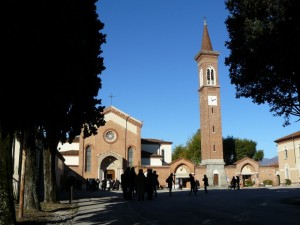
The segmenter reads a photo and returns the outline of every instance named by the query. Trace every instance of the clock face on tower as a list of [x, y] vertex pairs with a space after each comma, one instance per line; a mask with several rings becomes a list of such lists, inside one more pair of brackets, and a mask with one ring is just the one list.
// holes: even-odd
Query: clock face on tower
[[117, 139], [117, 135], [115, 131], [111, 130], [108, 130], [104, 135], [105, 140], [108, 142], [113, 142]]
[[208, 96], [208, 105], [217, 105], [217, 96]]

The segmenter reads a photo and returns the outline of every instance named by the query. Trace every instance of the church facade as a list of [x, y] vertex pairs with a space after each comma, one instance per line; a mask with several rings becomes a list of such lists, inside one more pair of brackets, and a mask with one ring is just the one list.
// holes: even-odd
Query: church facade
[[146, 169], [151, 168], [159, 173], [162, 178], [169, 175], [169, 170], [172, 159], [172, 142], [150, 138], [146, 139], [141, 137], [142, 122], [129, 115], [113, 106], [104, 109], [104, 117], [106, 122], [105, 126], [100, 127], [97, 134], [84, 139], [82, 134], [75, 139], [72, 144], [67, 143], [59, 144], [58, 149], [66, 160], [65, 163], [74, 171], [79, 175], [85, 178], [91, 178], [119, 180], [127, 167], [134, 167], [137, 171], [140, 167]]

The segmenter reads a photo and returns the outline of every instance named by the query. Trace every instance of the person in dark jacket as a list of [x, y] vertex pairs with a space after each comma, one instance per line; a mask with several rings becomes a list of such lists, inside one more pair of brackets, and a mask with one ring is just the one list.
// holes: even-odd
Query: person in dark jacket
[[175, 184], [173, 177], [173, 173], [172, 172], [166, 180], [169, 191], [169, 195], [171, 198], [172, 188], [173, 184]]
[[146, 178], [143, 172], [143, 169], [139, 169], [139, 171], [135, 179], [136, 179], [135, 182], [136, 188], [136, 192], [138, 201], [144, 201], [145, 190], [146, 184]]
[[197, 192], [196, 182], [194, 177], [190, 172], [189, 176], [190, 186], [190, 190], [189, 195], [190, 197], [193, 191], [195, 196]]
[[204, 184], [204, 187], [205, 193], [208, 193], [207, 186], [209, 186], [208, 181], [208, 179], [206, 175], [204, 175], [204, 178], [202, 180]]

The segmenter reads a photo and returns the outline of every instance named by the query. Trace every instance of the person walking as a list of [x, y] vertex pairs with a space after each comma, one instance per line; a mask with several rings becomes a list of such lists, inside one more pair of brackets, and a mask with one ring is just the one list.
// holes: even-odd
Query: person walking
[[208, 193], [207, 186], [209, 186], [208, 181], [208, 179], [206, 175], [203, 176], [205, 177], [201, 180], [204, 182], [204, 187], [205, 193]]
[[189, 195], [190, 197], [193, 191], [195, 196], [196, 196], [197, 191], [196, 182], [194, 177], [190, 172], [189, 176], [190, 186], [190, 190]]
[[173, 177], [173, 173], [172, 172], [166, 180], [169, 191], [169, 195], [171, 198], [172, 188], [173, 184], [175, 184]]

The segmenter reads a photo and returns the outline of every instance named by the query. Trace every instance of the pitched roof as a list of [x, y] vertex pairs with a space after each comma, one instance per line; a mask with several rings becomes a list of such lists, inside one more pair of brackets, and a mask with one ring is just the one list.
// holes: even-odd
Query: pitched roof
[[156, 139], [148, 138], [141, 138], [141, 143], [144, 144], [172, 144], [173, 142]]
[[196, 55], [194, 58], [197, 62], [201, 55], [211, 55], [218, 56], [220, 53], [217, 51], [213, 51], [213, 49], [209, 34], [207, 24], [205, 19], [204, 21], [204, 27], [202, 37], [202, 42], [201, 49]]
[[299, 138], [300, 136], [300, 131], [295, 132], [293, 133], [283, 137], [275, 140], [274, 142], [278, 143], [279, 142], [284, 141], [295, 138]]
[[64, 156], [69, 156], [74, 155], [72, 156], [76, 155], [74, 156], [78, 155], [77, 156], [79, 155], [79, 151], [77, 150], [70, 150], [66, 151], [61, 151], [60, 154]]
[[212, 45], [211, 42], [208, 31], [206, 20], [204, 20], [204, 28], [202, 38], [202, 44], [201, 51], [213, 51]]
[[139, 127], [142, 127], [143, 124], [142, 121], [140, 121], [136, 119], [130, 115], [129, 115], [124, 112], [113, 106], [108, 106], [110, 107], [105, 108], [103, 112], [104, 114], [111, 113], [115, 113], [113, 114], [117, 115], [122, 118], [129, 122], [130, 122], [135, 125]]

